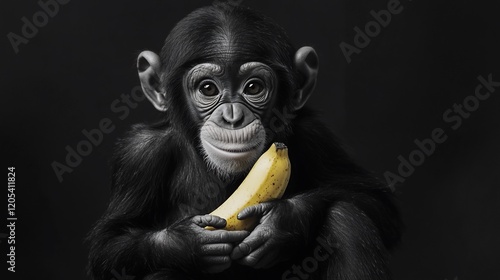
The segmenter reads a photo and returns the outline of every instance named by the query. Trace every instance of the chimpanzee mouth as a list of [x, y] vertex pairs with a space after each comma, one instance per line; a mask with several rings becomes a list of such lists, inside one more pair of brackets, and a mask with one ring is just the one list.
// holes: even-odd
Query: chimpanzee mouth
[[222, 156], [231, 158], [236, 157], [244, 157], [248, 154], [254, 153], [256, 149], [259, 149], [262, 144], [261, 140], [255, 144], [251, 145], [245, 144], [234, 144], [220, 143], [214, 144], [213, 142], [204, 140], [205, 147]]
[[257, 144], [253, 146], [241, 147], [235, 147], [238, 146], [242, 146], [240, 145], [234, 145], [234, 147], [224, 147], [224, 148], [217, 146], [215, 146], [216, 148], [226, 152], [235, 153], [242, 153], [257, 149], [261, 144], [261, 142], [258, 142]]

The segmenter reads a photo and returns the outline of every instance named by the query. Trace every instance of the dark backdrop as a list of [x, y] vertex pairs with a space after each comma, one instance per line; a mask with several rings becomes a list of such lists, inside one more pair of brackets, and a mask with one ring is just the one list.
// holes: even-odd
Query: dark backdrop
[[[448, 137], [404, 182], [396, 187], [406, 228], [402, 244], [393, 254], [392, 266], [396, 279], [493, 279], [500, 277], [498, 262], [500, 227], [500, 147], [500, 88], [476, 107], [455, 131], [442, 115], [455, 104], [474, 94], [480, 75], [500, 82], [500, 42], [498, 10], [491, 1], [447, 1], [401, 0], [402, 11], [392, 16], [391, 21], [348, 64], [339, 46], [342, 41], [354, 45], [355, 26], [362, 28], [373, 19], [369, 11], [386, 9], [388, 0], [328, 1], [255, 1], [245, 2], [272, 17], [287, 30], [296, 46], [310, 45], [316, 48], [320, 57], [320, 73], [317, 89], [309, 103], [321, 112], [321, 117], [336, 133], [356, 160], [382, 177], [386, 171], [398, 174], [399, 155], [406, 159], [416, 147], [414, 140], [429, 138], [434, 129], [442, 128]], [[135, 57], [143, 49], [159, 51], [163, 40], [175, 23], [189, 12], [210, 1], [71, 1], [65, 5], [15, 53], [7, 37], [9, 31], [21, 35], [24, 16], [32, 21], [33, 14], [42, 9], [36, 1], [7, 0], [2, 2], [1, 12], [1, 126], [2, 168], [15, 166], [17, 178], [16, 199], [16, 274], [8, 273], [9, 279], [83, 279], [89, 245], [83, 242], [92, 225], [105, 210], [109, 196], [109, 161], [115, 141], [134, 123], [153, 120], [159, 116], [147, 101], [142, 101], [125, 116], [124, 110], [117, 114], [109, 106], [123, 94], [129, 95], [138, 84], [135, 67]], [[64, 174], [60, 183], [51, 166], [52, 161], [65, 163], [66, 145], [75, 148], [85, 137], [81, 131], [96, 129], [103, 118], [109, 118], [115, 127], [72, 172]], [[7, 239], [0, 235], [1, 271], [6, 272]], [[0, 234], [5, 232], [6, 194], [3, 190]]]

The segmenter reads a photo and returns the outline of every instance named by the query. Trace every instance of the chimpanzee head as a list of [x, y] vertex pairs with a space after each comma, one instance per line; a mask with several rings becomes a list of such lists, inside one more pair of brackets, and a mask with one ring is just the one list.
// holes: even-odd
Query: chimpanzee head
[[[318, 60], [316, 53], [312, 47], [303, 47], [295, 51], [284, 31], [268, 18], [248, 8], [226, 4], [216, 4], [194, 11], [178, 23], [165, 40], [160, 56], [150, 51], [144, 51], [139, 55], [137, 66], [143, 90], [156, 109], [164, 111], [171, 126], [183, 133], [198, 146], [208, 165], [223, 177], [232, 176], [249, 169], [267, 146], [274, 140], [276, 133], [270, 125], [274, 112], [293, 112], [303, 107], [314, 88], [317, 76]], [[283, 120], [283, 126], [288, 126], [290, 120]]]

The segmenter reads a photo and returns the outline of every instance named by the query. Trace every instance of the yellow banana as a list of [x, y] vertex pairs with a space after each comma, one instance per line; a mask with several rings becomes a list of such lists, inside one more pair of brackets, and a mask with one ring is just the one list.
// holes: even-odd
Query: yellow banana
[[281, 198], [288, 185], [291, 172], [291, 165], [288, 156], [288, 148], [282, 143], [274, 143], [256, 162], [242, 183], [226, 201], [210, 214], [218, 216], [227, 220], [226, 230], [251, 230], [256, 223], [255, 219], [238, 220], [237, 216], [240, 211], [249, 206], [275, 199]]

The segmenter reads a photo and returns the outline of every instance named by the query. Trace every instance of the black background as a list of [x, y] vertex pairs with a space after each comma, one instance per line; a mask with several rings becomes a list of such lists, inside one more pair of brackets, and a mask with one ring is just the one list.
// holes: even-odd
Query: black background
[[[369, 11], [386, 9], [388, 1], [314, 1], [254, 1], [244, 2], [270, 16], [287, 30], [295, 46], [310, 45], [317, 49], [320, 59], [320, 73], [317, 88], [309, 103], [320, 111], [322, 118], [342, 140], [351, 155], [364, 166], [382, 176], [387, 171], [397, 173], [399, 154], [406, 158], [415, 147], [414, 140], [428, 138], [434, 128], [443, 128], [448, 137], [405, 182], [396, 188], [406, 228], [402, 244], [394, 253], [391, 265], [396, 279], [498, 279], [500, 272], [498, 264], [500, 248], [500, 147], [500, 87], [454, 131], [442, 116], [445, 111], [474, 93], [480, 75], [500, 82], [500, 21], [494, 1], [446, 1], [402, 0], [403, 12], [393, 16], [390, 23], [358, 54], [353, 54], [351, 63], [347, 63], [339, 47], [342, 41], [353, 45], [354, 27], [363, 28], [372, 18]], [[109, 162], [114, 143], [132, 124], [156, 119], [159, 115], [147, 101], [143, 101], [123, 120], [110, 107], [112, 102], [138, 85], [134, 58], [143, 49], [159, 51], [163, 40], [175, 23], [192, 10], [211, 1], [70, 1], [26, 44], [19, 45], [19, 54], [15, 53], [7, 38], [8, 32], [21, 33], [23, 15], [30, 19], [40, 8], [36, 1], [2, 0], [1, 15], [1, 148], [2, 167], [6, 178], [8, 166], [16, 166], [17, 183], [16, 274], [6, 273], [9, 279], [86, 279], [85, 270], [88, 247], [84, 240], [92, 225], [104, 211], [109, 197]], [[95, 129], [103, 118], [110, 118], [116, 127], [72, 172], [64, 175], [60, 183], [50, 165], [54, 160], [64, 164], [67, 145], [74, 148], [84, 137], [81, 131]], [[8, 245], [3, 237], [0, 245], [2, 274], [7, 271], [6, 257]], [[6, 224], [7, 195], [3, 190], [1, 223]], [[0, 234], [8, 231], [1, 225]]]

